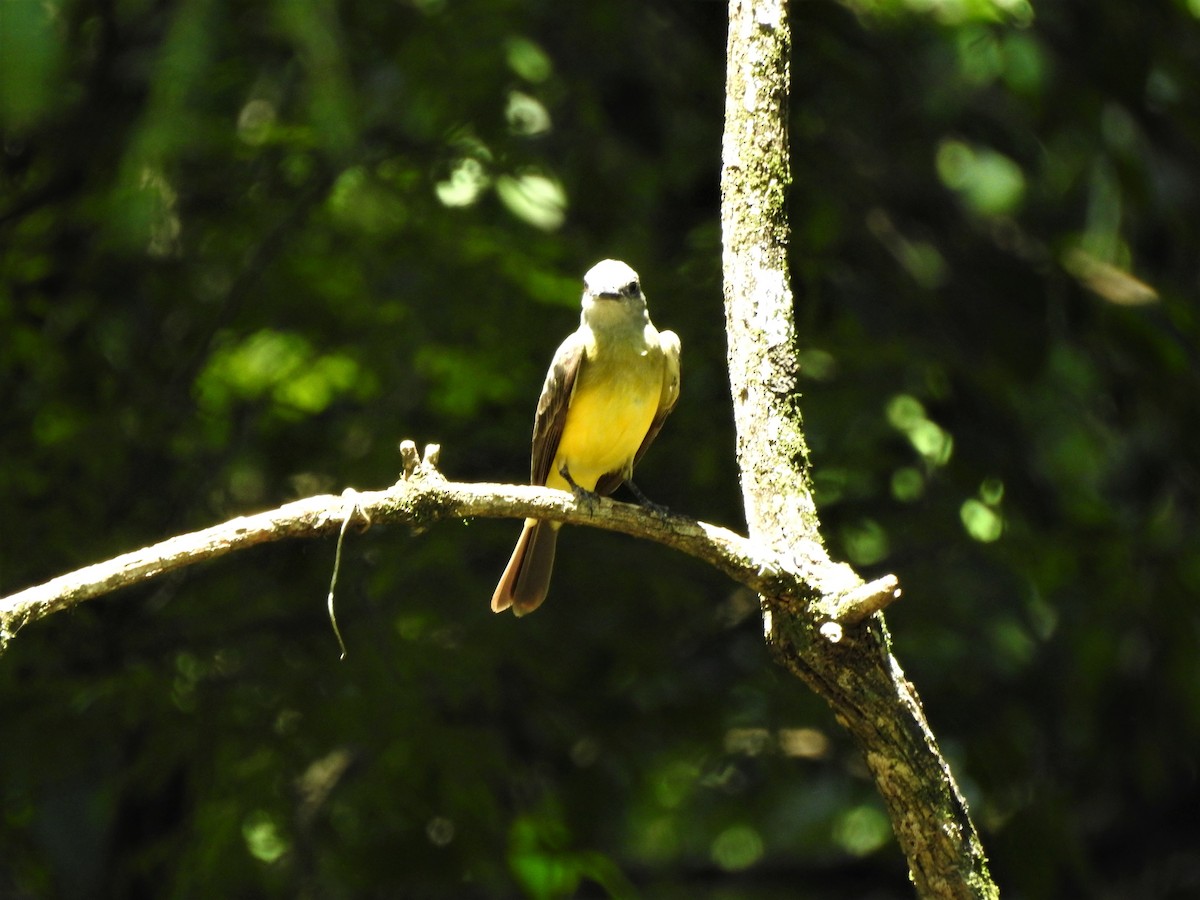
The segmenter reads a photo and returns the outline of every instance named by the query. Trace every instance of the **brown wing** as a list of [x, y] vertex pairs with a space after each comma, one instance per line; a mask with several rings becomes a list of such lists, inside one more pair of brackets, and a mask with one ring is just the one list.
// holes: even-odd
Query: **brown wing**
[[612, 493], [631, 476], [632, 471], [657, 436], [668, 416], [672, 411], [679, 397], [680, 381], [680, 340], [674, 332], [666, 331], [659, 334], [664, 354], [664, 374], [659, 406], [647, 432], [634, 456], [628, 471], [607, 473], [599, 479], [595, 490], [597, 494], [608, 495]]
[[647, 433], [634, 456], [633, 466], [636, 466], [661, 429], [667, 417], [671, 413], [679, 398], [681, 368], [680, 364], [681, 346], [678, 336], [673, 331], [664, 331], [659, 335], [664, 354], [664, 380], [658, 409]]
[[531, 464], [531, 485], [544, 485], [557, 451], [578, 372], [585, 355], [585, 345], [581, 335], [576, 331], [560, 345], [550, 365], [536, 411], [532, 441]]

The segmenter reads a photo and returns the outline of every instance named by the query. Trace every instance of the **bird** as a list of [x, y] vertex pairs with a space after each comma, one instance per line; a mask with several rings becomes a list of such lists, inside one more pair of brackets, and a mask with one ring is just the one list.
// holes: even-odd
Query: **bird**
[[[630, 477], [677, 403], [680, 386], [680, 340], [673, 331], [658, 331], [651, 322], [638, 275], [626, 262], [607, 258], [595, 264], [584, 276], [579, 327], [560, 344], [550, 365], [536, 409], [532, 439], [531, 484], [572, 491], [578, 496], [609, 495], [626, 481], [640, 501], [647, 502]], [[514, 550], [492, 597], [492, 610], [498, 613], [510, 608], [518, 618], [538, 609], [548, 594], [560, 522], [526, 519]]]

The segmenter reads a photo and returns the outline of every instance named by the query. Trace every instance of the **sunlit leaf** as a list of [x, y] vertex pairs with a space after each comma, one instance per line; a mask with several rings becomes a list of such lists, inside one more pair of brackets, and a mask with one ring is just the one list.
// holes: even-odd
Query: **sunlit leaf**
[[513, 71], [531, 83], [539, 83], [549, 78], [553, 71], [550, 59], [542, 48], [533, 41], [524, 37], [510, 37], [505, 43], [505, 47], [508, 64]]
[[560, 227], [565, 219], [567, 201], [565, 191], [557, 180], [538, 174], [528, 173], [516, 176], [501, 175], [495, 186], [498, 196], [513, 215], [542, 230], [551, 231]]
[[1021, 169], [1013, 160], [989, 148], [972, 146], [958, 140], [946, 140], [939, 146], [936, 159], [938, 172], [944, 184], [958, 192], [968, 207], [980, 215], [993, 216], [1014, 212], [1022, 203], [1025, 192], [1025, 176]]
[[997, 511], [980, 500], [973, 498], [969, 498], [961, 505], [960, 514], [964, 528], [977, 541], [988, 543], [998, 540], [1003, 532], [1003, 519]]
[[367, 388], [367, 383], [361, 379], [358, 364], [348, 356], [337, 354], [318, 355], [306, 339], [295, 333], [264, 330], [214, 353], [206, 369], [197, 380], [196, 389], [201, 404], [212, 411], [223, 411], [239, 400], [269, 399], [280, 413], [287, 415], [320, 413], [339, 396]]
[[735, 825], [722, 831], [713, 841], [711, 852], [713, 860], [720, 869], [727, 871], [738, 871], [751, 867], [762, 858], [764, 851], [764, 843], [757, 830], [745, 825]]
[[855, 856], [863, 856], [871, 853], [888, 843], [892, 836], [891, 825], [886, 815], [874, 805], [861, 805], [852, 808], [839, 816], [835, 827], [834, 838], [843, 849]]
[[275, 863], [289, 848], [289, 844], [280, 831], [273, 818], [265, 811], [259, 810], [250, 814], [243, 824], [243, 834], [247, 849], [255, 858], [265, 863]]

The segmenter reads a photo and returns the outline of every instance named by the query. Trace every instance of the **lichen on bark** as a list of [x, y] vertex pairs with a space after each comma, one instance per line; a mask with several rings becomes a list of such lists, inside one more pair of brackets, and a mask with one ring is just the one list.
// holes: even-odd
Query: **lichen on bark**
[[[829, 584], [853, 584], [858, 576], [826, 558], [809, 473], [809, 457], [799, 405], [797, 341], [788, 266], [789, 229], [785, 204], [790, 184], [787, 133], [789, 37], [786, 0], [731, 0], [722, 178], [723, 265], [729, 365], [743, 498], [750, 537], [785, 556], [792, 552], [809, 555], [815, 570], [828, 572]], [[893, 657], [886, 627], [879, 611], [852, 623], [824, 616], [837, 590], [827, 589], [827, 595], [808, 605], [763, 594], [765, 634], [779, 661], [825, 699], [860, 748], [882, 796], [917, 892], [924, 897], [998, 897], [965, 803], [938, 748], [915, 692]]]

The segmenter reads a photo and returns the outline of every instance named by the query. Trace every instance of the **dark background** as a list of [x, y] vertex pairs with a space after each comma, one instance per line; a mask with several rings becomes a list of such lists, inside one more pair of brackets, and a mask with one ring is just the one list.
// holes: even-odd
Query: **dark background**
[[[0, 593], [166, 537], [314, 493], [383, 488], [397, 478], [399, 439], [441, 442], [443, 471], [455, 480], [524, 480], [533, 405], [554, 346], [575, 326], [581, 273], [607, 255], [638, 268], [657, 323], [683, 338], [683, 399], [638, 473], [653, 499], [699, 518], [742, 529], [724, 351], [718, 214], [725, 10], [721, 2], [494, 0], [3, 0], [0, 24]], [[887, 615], [899, 660], [918, 688], [1008, 897], [1188, 897], [1200, 893], [1200, 467], [1197, 247], [1200, 240], [1200, 3], [980, 0], [796, 0], [792, 13], [793, 271], [814, 475], [830, 550], [868, 576], [897, 573], [905, 596]], [[383, 526], [347, 539], [338, 603], [350, 657], [340, 664], [325, 609], [333, 540], [267, 545], [86, 604], [23, 630], [0, 662], [0, 897], [582, 897], [910, 897], [903, 861], [864, 767], [824, 705], [768, 658], [755, 602], [706, 566], [657, 546], [576, 527], [563, 534], [550, 601], [532, 618], [493, 617], [486, 604], [520, 527], [515, 521], [446, 522], [419, 536]]]

